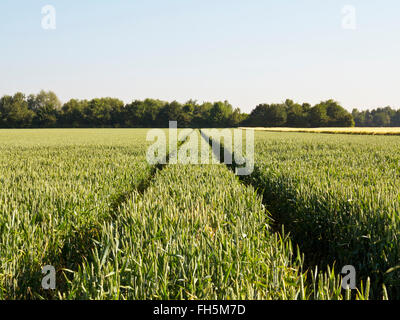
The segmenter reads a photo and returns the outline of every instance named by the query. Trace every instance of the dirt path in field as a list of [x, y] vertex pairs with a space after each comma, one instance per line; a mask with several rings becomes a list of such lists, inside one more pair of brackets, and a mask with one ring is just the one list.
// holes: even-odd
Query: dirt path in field
[[[108, 214], [103, 217], [99, 217], [100, 219], [96, 225], [90, 225], [78, 231], [60, 250], [62, 257], [62, 265], [56, 267], [59, 270], [77, 270], [81, 264], [83, 264], [90, 255], [91, 251], [94, 247], [94, 243], [100, 239], [101, 229], [103, 224], [109, 221], [113, 221], [119, 213], [119, 209], [129, 198], [134, 192], [138, 192], [143, 195], [149, 187], [151, 183], [155, 178], [158, 172], [165, 168], [173, 154], [168, 151], [167, 152], [162, 162], [152, 166], [149, 174], [138, 183], [129, 187], [124, 191], [122, 191], [113, 195]], [[56, 278], [63, 279], [57, 282], [61, 292], [66, 285], [66, 279], [71, 275], [62, 271], [58, 271], [64, 274]], [[43, 292], [40, 286], [32, 287], [32, 293], [39, 292], [51, 299], [53, 293]], [[193, 134], [193, 129], [183, 140], [177, 142], [178, 148], [186, 142], [190, 134]], [[49, 257], [48, 261], [52, 261], [51, 257]], [[38, 280], [34, 283], [40, 283]], [[30, 272], [28, 277], [31, 277]]]
[[[255, 163], [253, 174], [249, 175], [238, 176], [238, 178], [243, 185], [253, 187], [261, 198], [264, 205], [267, 209], [272, 219], [270, 226], [272, 231], [281, 234], [290, 234], [291, 230], [284, 223], [282, 217], [286, 214], [279, 208], [277, 208], [266, 201], [265, 192], [269, 192], [262, 186], [262, 174]], [[321, 261], [330, 261], [331, 257], [327, 257], [323, 256], [324, 250], [316, 248], [313, 250], [309, 250], [300, 243], [296, 242], [292, 236], [293, 248], [299, 247], [301, 252], [305, 254], [304, 261], [304, 265], [305, 269], [315, 270], [316, 265], [319, 270], [326, 271], [329, 263], [321, 263]], [[217, 159], [221, 154], [221, 164], [224, 164], [235, 174], [237, 168], [242, 166], [235, 164], [235, 154], [229, 148], [226, 150], [223, 144], [208, 136], [205, 132], [201, 130], [201, 135], [204, 140], [208, 142]], [[224, 155], [229, 154], [229, 159], [232, 159], [232, 164], [225, 164], [224, 161]]]

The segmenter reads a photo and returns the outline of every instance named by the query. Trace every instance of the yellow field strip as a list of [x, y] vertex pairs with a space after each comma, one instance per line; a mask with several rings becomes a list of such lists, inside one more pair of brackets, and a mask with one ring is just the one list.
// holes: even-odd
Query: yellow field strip
[[315, 133], [342, 134], [351, 134], [374, 135], [400, 135], [400, 127], [393, 127], [389, 128], [385, 127], [376, 128], [368, 127], [346, 128], [274, 128], [252, 127], [241, 127], [238, 129], [249, 130], [261, 131], [276, 132], [292, 132]]

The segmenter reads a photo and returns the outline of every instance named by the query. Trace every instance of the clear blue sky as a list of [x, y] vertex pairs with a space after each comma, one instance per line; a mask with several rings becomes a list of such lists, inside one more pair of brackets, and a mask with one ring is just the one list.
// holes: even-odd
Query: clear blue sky
[[[211, 0], [93, 0], [74, 1], [59, 0], [0, 0], [0, 95], [18, 92], [35, 93], [42, 89], [55, 91], [63, 102], [71, 98], [88, 98], [106, 96], [118, 97], [126, 102], [147, 97], [183, 101], [193, 98], [201, 101], [228, 100], [236, 107], [248, 112], [259, 103], [283, 101], [287, 98], [314, 103], [331, 98], [340, 101], [346, 109], [385, 106], [400, 107], [400, 1], [396, 0]], [[43, 30], [41, 8], [48, 3], [56, 8], [56, 30]], [[342, 7], [349, 4], [356, 8], [357, 30], [342, 29]]]

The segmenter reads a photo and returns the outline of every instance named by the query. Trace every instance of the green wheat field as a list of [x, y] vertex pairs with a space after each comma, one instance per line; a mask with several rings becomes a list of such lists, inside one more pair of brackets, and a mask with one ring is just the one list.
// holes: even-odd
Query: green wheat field
[[[150, 142], [146, 141], [147, 129], [54, 129], [50, 130], [0, 130], [0, 299], [298, 299], [313, 300], [340, 299], [400, 299], [400, 138], [395, 136], [358, 135], [255, 131], [255, 169], [251, 175], [239, 177], [226, 164], [194, 165], [150, 165], [145, 158]], [[340, 270], [346, 265], [353, 265], [357, 271], [357, 290], [342, 290]], [[42, 290], [42, 268], [46, 265], [53, 265], [58, 273], [56, 290]]]

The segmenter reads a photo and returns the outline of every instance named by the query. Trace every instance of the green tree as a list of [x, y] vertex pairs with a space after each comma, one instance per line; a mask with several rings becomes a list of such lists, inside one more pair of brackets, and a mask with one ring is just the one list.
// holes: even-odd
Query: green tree
[[17, 93], [13, 96], [3, 96], [0, 100], [0, 126], [4, 128], [27, 128], [31, 126], [35, 113], [28, 108], [28, 103], [23, 93]]
[[51, 91], [45, 92], [47, 91], [41, 90], [37, 95], [31, 94], [28, 98], [28, 105], [29, 109], [36, 112], [37, 110], [41, 108], [50, 106], [56, 110], [60, 110], [62, 106], [62, 104], [55, 93]]
[[90, 100], [84, 109], [86, 119], [90, 127], [113, 127], [113, 116], [115, 119], [115, 110], [120, 110], [124, 107], [124, 103], [120, 99], [109, 98], [98, 98]]
[[209, 127], [211, 126], [209, 121], [211, 108], [213, 107], [213, 104], [208, 102], [206, 102], [200, 105], [197, 105], [199, 104], [194, 105], [193, 118], [192, 116], [191, 126], [194, 128], [202, 128]]
[[60, 121], [60, 126], [65, 127], [70, 127], [74, 128], [83, 127], [87, 127], [88, 125], [85, 114], [84, 110], [86, 109], [88, 102], [87, 100], [80, 101], [75, 99], [71, 99], [66, 103], [63, 106], [61, 110]]
[[257, 127], [261, 127], [266, 126], [266, 122], [265, 120], [267, 112], [268, 107], [270, 106], [266, 104], [260, 104], [255, 107], [255, 109], [253, 109], [245, 123], [246, 126]]
[[292, 104], [287, 107], [287, 121], [286, 126], [291, 127], [308, 127], [309, 125], [307, 117], [307, 113], [304, 109], [302, 105], [298, 104]]
[[310, 125], [313, 127], [349, 127], [354, 126], [354, 121], [352, 115], [341, 106], [336, 101], [332, 100], [328, 100], [322, 102], [311, 108], [310, 113]]
[[287, 119], [287, 114], [286, 110], [285, 105], [281, 104], [271, 104], [266, 110], [266, 116], [265, 120], [266, 122], [266, 126], [275, 127], [285, 126]]
[[61, 110], [62, 104], [54, 92], [50, 91], [47, 92], [43, 90], [37, 95], [32, 94], [28, 96], [28, 108], [34, 112], [35, 114], [32, 125], [35, 127], [44, 127], [42, 128], [51, 127], [56, 127], [59, 116]]
[[240, 109], [238, 108], [236, 108], [232, 113], [229, 119], [229, 127], [238, 127], [243, 120], [244, 120], [244, 117], [241, 113]]
[[389, 122], [391, 121], [390, 116], [387, 112], [383, 111], [377, 111], [373, 116], [373, 120], [374, 126], [379, 127], [389, 127], [391, 123]]
[[215, 102], [210, 110], [210, 116], [209, 121], [212, 127], [229, 127], [230, 123], [230, 118], [233, 112], [233, 110], [232, 105], [231, 105], [226, 101], [222, 102]]
[[158, 122], [159, 126], [165, 128], [169, 127], [169, 121], [177, 121], [179, 126], [182, 119], [182, 106], [177, 101], [173, 101], [173, 102], [165, 104], [161, 109], [158, 116]]
[[309, 120], [311, 127], [325, 127], [329, 124], [329, 119], [326, 112], [326, 105], [323, 103], [321, 103], [316, 105], [310, 109], [309, 118]]

